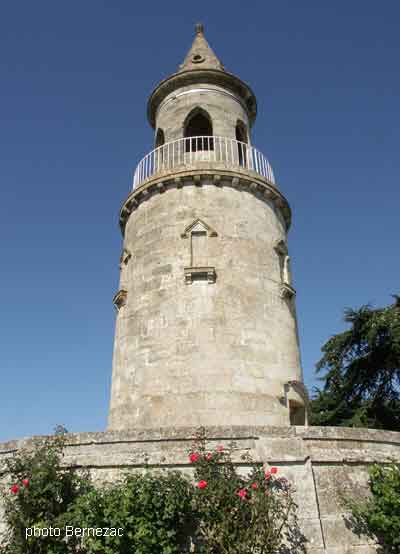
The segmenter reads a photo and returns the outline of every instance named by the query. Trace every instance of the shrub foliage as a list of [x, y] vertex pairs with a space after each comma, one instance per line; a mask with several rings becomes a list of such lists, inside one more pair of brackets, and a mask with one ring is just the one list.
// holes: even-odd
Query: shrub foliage
[[[0, 538], [0, 554], [7, 554], [164, 554], [180, 554], [188, 551], [204, 554], [264, 554], [283, 552], [302, 552], [304, 541], [298, 529], [295, 504], [291, 484], [273, 468], [265, 468], [247, 459], [233, 462], [234, 444], [208, 449], [205, 437], [203, 432], [196, 439], [188, 456], [194, 482], [181, 472], [165, 471], [156, 473], [147, 467], [144, 471], [123, 475], [120, 480], [112, 484], [100, 484], [93, 481], [88, 474], [77, 469], [63, 465], [65, 434], [38, 443], [34, 449], [20, 451], [7, 459], [5, 473], [9, 480], [2, 490], [7, 533]], [[93, 529], [92, 533], [67, 534], [66, 528], [72, 529]], [[240, 475], [239, 466], [246, 467], [246, 475]], [[121, 533], [111, 533], [112, 529], [120, 529]], [[103, 529], [100, 534], [95, 534], [95, 529]], [[27, 534], [27, 529], [36, 530]]]
[[398, 464], [394, 463], [385, 466], [374, 464], [369, 470], [369, 474], [370, 478], [369, 482], [371, 494], [368, 499], [361, 501], [347, 501], [353, 516], [351, 523], [358, 534], [364, 534], [377, 541], [381, 547], [381, 551], [386, 554], [398, 554], [400, 551], [400, 468]]

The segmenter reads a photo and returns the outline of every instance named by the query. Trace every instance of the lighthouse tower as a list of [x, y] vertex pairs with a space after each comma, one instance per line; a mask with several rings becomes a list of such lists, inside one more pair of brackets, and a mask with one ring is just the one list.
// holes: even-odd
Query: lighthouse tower
[[120, 223], [123, 235], [123, 249], [120, 261], [120, 287], [114, 299], [117, 312], [109, 425], [110, 430], [205, 425], [304, 425], [306, 421], [306, 394], [303, 386], [293, 288], [287, 242], [291, 214], [288, 202], [279, 190], [271, 167], [266, 158], [251, 142], [251, 130], [257, 111], [256, 97], [248, 85], [226, 70], [205, 39], [203, 28], [199, 23], [192, 46], [177, 72], [160, 82], [148, 100], [148, 119], [155, 131], [154, 149], [139, 162], [134, 175], [133, 189], [121, 208]]

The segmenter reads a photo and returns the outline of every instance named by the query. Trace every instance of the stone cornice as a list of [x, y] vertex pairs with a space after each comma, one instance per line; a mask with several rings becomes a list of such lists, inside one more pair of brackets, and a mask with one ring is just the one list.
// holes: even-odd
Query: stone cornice
[[[231, 439], [242, 440], [253, 439], [257, 441], [263, 439], [270, 440], [293, 440], [298, 439], [312, 443], [335, 442], [337, 449], [343, 443], [353, 443], [353, 448], [364, 448], [368, 444], [383, 444], [400, 447], [400, 432], [372, 429], [336, 427], [278, 426], [234, 426], [229, 427], [217, 426], [206, 428], [206, 435], [208, 439], [219, 441]], [[104, 444], [113, 445], [127, 443], [186, 442], [191, 442], [200, 430], [196, 427], [166, 427], [164, 428], [139, 428], [128, 430], [99, 432], [69, 433], [65, 435], [66, 445], [73, 446]], [[10, 454], [22, 448], [28, 448], [41, 441], [45, 440], [49, 436], [33, 436], [0, 444], [0, 455]], [[335, 458], [334, 451], [331, 459]]]
[[209, 69], [193, 69], [176, 73], [160, 82], [149, 97], [147, 108], [148, 119], [152, 127], [155, 127], [156, 112], [161, 102], [170, 94], [178, 89], [189, 85], [203, 83], [218, 85], [230, 90], [239, 96], [243, 100], [247, 110], [250, 123], [251, 126], [255, 120], [257, 113], [257, 104], [255, 95], [249, 86], [239, 78], [232, 74], [224, 71]]
[[119, 220], [121, 229], [123, 235], [128, 218], [140, 203], [148, 199], [153, 195], [163, 193], [174, 188], [182, 188], [188, 186], [210, 186], [231, 187], [246, 191], [254, 195], [261, 200], [273, 204], [281, 213], [288, 231], [291, 221], [291, 210], [286, 198], [280, 193], [276, 187], [258, 174], [238, 170], [234, 171], [221, 169], [211, 169], [208, 164], [208, 169], [189, 169], [160, 174], [132, 191], [121, 207]]

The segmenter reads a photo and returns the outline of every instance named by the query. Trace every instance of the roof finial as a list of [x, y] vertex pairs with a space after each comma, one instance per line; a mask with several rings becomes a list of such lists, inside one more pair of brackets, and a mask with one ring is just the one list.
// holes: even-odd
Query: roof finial
[[204, 32], [204, 25], [201, 23], [197, 23], [195, 27], [196, 33], [197, 34], [203, 34]]

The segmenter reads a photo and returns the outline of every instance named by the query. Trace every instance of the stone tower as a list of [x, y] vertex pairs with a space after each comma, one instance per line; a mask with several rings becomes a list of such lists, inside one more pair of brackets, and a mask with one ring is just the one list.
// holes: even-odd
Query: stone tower
[[119, 290], [113, 299], [117, 310], [109, 429], [223, 425], [284, 425], [306, 423], [306, 396], [302, 380], [295, 308], [295, 291], [292, 285], [287, 244], [291, 214], [288, 202], [278, 189], [268, 160], [251, 144], [251, 129], [256, 117], [256, 98], [247, 84], [225, 70], [205, 39], [202, 25], [197, 25], [194, 42], [178, 71], [164, 80], [155, 88], [148, 101], [148, 118], [155, 131], [155, 148], [141, 160], [135, 172], [133, 190], [124, 203], [119, 217], [124, 239]]

